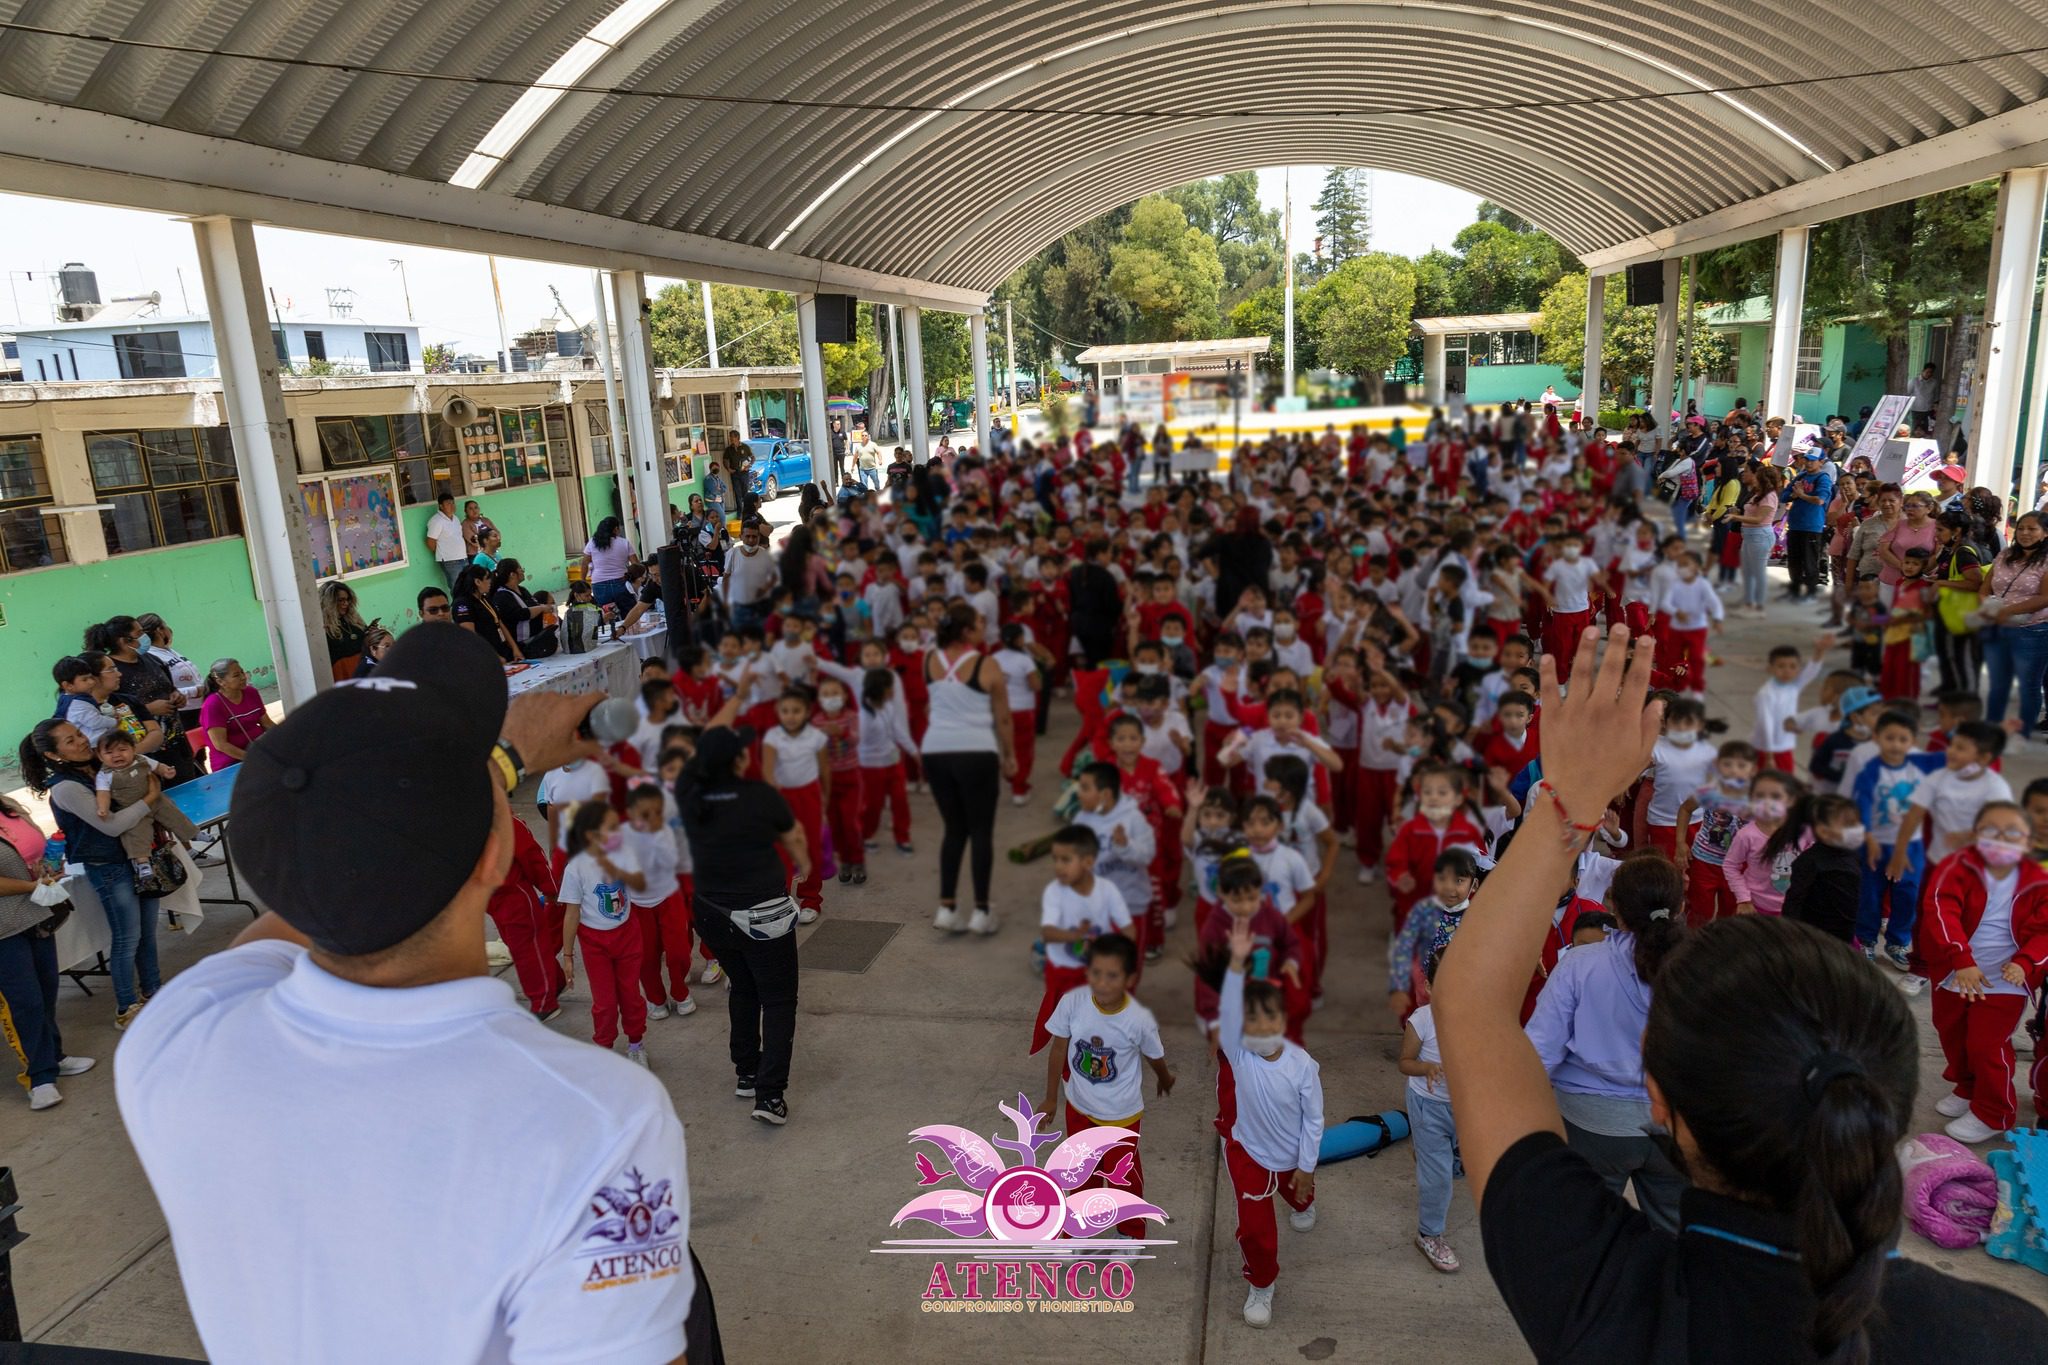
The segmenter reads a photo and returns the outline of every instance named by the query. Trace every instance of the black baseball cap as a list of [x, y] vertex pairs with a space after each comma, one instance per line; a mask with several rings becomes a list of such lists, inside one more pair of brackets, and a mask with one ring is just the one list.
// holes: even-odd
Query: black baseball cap
[[507, 713], [508, 695], [500, 658], [482, 638], [453, 624], [425, 623], [403, 632], [371, 678], [340, 683], [298, 707], [250, 747], [237, 776], [230, 811], [238, 864], [257, 897], [324, 951], [359, 956], [392, 947], [420, 930], [446, 907], [476, 866], [495, 818], [489, 757]]

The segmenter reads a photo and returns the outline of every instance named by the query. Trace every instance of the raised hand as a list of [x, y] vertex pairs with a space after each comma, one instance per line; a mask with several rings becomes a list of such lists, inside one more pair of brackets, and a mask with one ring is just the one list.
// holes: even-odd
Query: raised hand
[[1637, 780], [1649, 763], [1662, 720], [1663, 705], [1645, 705], [1652, 667], [1652, 652], [1644, 647], [1629, 659], [1627, 627], [1615, 626], [1607, 632], [1607, 649], [1595, 668], [1600, 632], [1589, 628], [1578, 642], [1572, 675], [1578, 681], [1567, 696], [1559, 690], [1555, 660], [1547, 654], [1539, 661], [1545, 748], [1545, 780], [1574, 820], [1581, 822], [1604, 811], [1609, 801]]

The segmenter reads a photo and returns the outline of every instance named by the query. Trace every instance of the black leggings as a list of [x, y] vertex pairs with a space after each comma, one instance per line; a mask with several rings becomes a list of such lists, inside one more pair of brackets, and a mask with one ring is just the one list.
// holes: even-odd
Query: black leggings
[[971, 836], [973, 847], [972, 874], [977, 909], [989, 904], [994, 851], [993, 828], [1001, 783], [1001, 759], [993, 751], [923, 754], [924, 771], [945, 826], [940, 852], [940, 901], [955, 901], [962, 855]]

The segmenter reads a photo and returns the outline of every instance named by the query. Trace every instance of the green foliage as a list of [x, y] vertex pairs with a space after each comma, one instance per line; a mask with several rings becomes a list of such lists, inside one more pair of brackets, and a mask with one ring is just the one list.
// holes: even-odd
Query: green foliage
[[1040, 409], [1047, 428], [1055, 442], [1064, 441], [1074, 433], [1073, 413], [1068, 396], [1052, 388], [1046, 388], [1041, 391]]
[[1369, 172], [1355, 168], [1333, 167], [1326, 174], [1323, 186], [1312, 206], [1318, 231], [1322, 239], [1322, 255], [1333, 268], [1368, 251], [1370, 234]]
[[1109, 288], [1128, 302], [1133, 310], [1131, 338], [1137, 342], [1213, 338], [1220, 330], [1219, 298], [1224, 275], [1213, 238], [1189, 224], [1179, 205], [1160, 195], [1141, 200], [1134, 208], [1120, 240], [1110, 250]]
[[851, 344], [826, 343], [821, 345], [827, 391], [832, 394], [864, 395], [871, 378], [882, 362], [881, 347], [871, 328], [863, 328]]
[[[1603, 277], [1604, 299], [1601, 371], [1603, 391], [1628, 396], [1638, 384], [1647, 386], [1655, 359], [1656, 308], [1651, 306], [1627, 307], [1623, 277], [1618, 272]], [[1584, 344], [1587, 309], [1587, 274], [1576, 272], [1560, 278], [1540, 299], [1542, 318], [1537, 330], [1541, 361], [1563, 368], [1570, 383], [1583, 383]], [[1692, 370], [1697, 374], [1726, 365], [1730, 353], [1727, 338], [1705, 326], [1705, 306], [1690, 303], [1682, 284], [1677, 321], [1682, 339], [1687, 307], [1691, 306], [1694, 326]]]
[[1413, 261], [1417, 281], [1413, 315], [1418, 318], [1448, 316], [1459, 312], [1455, 282], [1463, 263], [1457, 255], [1439, 248], [1433, 248]]
[[1406, 351], [1416, 287], [1415, 270], [1405, 258], [1385, 253], [1369, 253], [1339, 264], [1298, 301], [1308, 333], [1314, 338], [1318, 366], [1361, 376], [1377, 376], [1394, 364]]
[[[1272, 284], [1247, 297], [1229, 311], [1227, 335], [1239, 337], [1265, 335], [1272, 339], [1267, 355], [1276, 369], [1284, 363], [1284, 328], [1285, 316], [1284, 285]], [[1298, 369], [1312, 366], [1312, 346], [1307, 332], [1302, 304], [1305, 292], [1298, 294], [1295, 321], [1295, 343]]]
[[922, 309], [920, 315], [926, 390], [928, 397], [960, 397], [972, 391], [973, 376], [969, 323], [966, 315]]
[[1479, 221], [1464, 228], [1453, 241], [1461, 261], [1451, 280], [1456, 312], [1478, 314], [1530, 311], [1538, 307], [1544, 292], [1564, 274], [1569, 257], [1556, 240], [1541, 232], [1518, 231], [1501, 221]]
[[[726, 366], [787, 366], [799, 363], [798, 332], [794, 300], [785, 292], [712, 284], [712, 297], [720, 343], [720, 362]], [[709, 365], [709, 351], [704, 327], [701, 284], [682, 282], [665, 286], [649, 302], [650, 335], [657, 364], [665, 367], [694, 368]]]
[[1537, 231], [1532, 223], [1509, 209], [1489, 199], [1481, 199], [1475, 211], [1475, 219], [1480, 222], [1499, 223], [1518, 233], [1528, 233]]
[[422, 367], [426, 373], [445, 373], [451, 370], [456, 358], [456, 347], [451, 343], [431, 343], [422, 348]]

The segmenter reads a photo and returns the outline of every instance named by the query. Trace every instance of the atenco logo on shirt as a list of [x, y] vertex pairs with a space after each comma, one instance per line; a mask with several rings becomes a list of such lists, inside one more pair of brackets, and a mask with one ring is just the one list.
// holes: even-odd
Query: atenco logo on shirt
[[[946, 1186], [919, 1194], [895, 1213], [892, 1227], [914, 1220], [931, 1223], [948, 1237], [883, 1241], [874, 1253], [934, 1258], [920, 1298], [925, 1312], [1126, 1312], [1135, 1288], [1134, 1261], [1173, 1241], [1117, 1236], [1117, 1225], [1169, 1221], [1164, 1210], [1128, 1190], [1137, 1133], [1116, 1126], [1091, 1127], [1070, 1135], [1038, 1131], [1049, 1115], [1035, 1112], [1027, 1096], [1018, 1094], [1016, 1106], [997, 1105], [1013, 1125], [1015, 1137], [986, 1139], [958, 1125], [931, 1125], [912, 1130], [908, 1140], [936, 1147], [944, 1166], [922, 1151], [913, 1153], [919, 1186]], [[934, 1256], [953, 1249], [994, 1248], [1001, 1259], [945, 1260]], [[1030, 1258], [1033, 1250], [1048, 1253], [1042, 1261]], [[1041, 1161], [1040, 1148], [1053, 1148]]]
[[635, 1168], [628, 1168], [615, 1184], [601, 1187], [593, 1197], [582, 1238], [587, 1266], [581, 1286], [586, 1292], [642, 1282], [678, 1273], [685, 1262], [686, 1251], [676, 1233], [680, 1220], [673, 1208], [673, 1181], [667, 1178], [650, 1182]]

